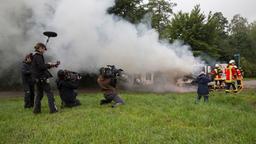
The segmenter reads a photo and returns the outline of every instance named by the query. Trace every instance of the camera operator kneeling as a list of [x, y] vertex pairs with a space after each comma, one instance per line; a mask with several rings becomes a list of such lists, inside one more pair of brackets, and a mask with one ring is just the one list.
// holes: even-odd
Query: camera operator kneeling
[[62, 101], [62, 107], [72, 107], [81, 105], [80, 101], [77, 99], [76, 98], [77, 94], [76, 90], [79, 86], [79, 81], [81, 78], [78, 74], [77, 77], [73, 78], [74, 77], [69, 77], [71, 72], [62, 70], [59, 70], [57, 74], [58, 75], [58, 79], [56, 80], [57, 88], [58, 88], [60, 97]]
[[116, 86], [117, 80], [114, 78], [109, 76], [109, 74], [111, 70], [107, 68], [101, 68], [100, 70], [100, 74], [97, 80], [98, 83], [101, 88], [102, 92], [103, 92], [104, 96], [105, 99], [103, 99], [100, 101], [100, 105], [108, 104], [112, 102], [112, 101], [116, 102], [112, 105], [112, 109], [113, 108], [119, 105], [124, 104], [124, 101], [117, 95]]

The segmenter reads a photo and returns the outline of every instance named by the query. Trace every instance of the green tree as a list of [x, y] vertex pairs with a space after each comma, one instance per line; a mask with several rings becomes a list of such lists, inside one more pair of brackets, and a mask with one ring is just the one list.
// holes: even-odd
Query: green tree
[[160, 34], [160, 38], [164, 32], [165, 28], [167, 27], [170, 22], [170, 17], [173, 13], [173, 7], [177, 6], [175, 5], [177, 4], [170, 1], [172, 0], [149, 0], [147, 4], [145, 6], [146, 12], [150, 14], [151, 16], [151, 23], [153, 28], [157, 30]]
[[243, 68], [244, 68], [246, 76], [255, 76], [256, 74], [256, 69], [255, 58], [254, 58], [256, 53], [255, 44], [256, 32], [256, 28], [255, 24], [252, 23], [251, 26], [248, 22], [247, 19], [239, 15], [235, 15], [231, 21], [229, 28], [230, 30], [229, 43], [233, 52], [229, 54], [241, 53], [239, 54], [242, 56], [241, 63]]
[[217, 12], [213, 14], [210, 12], [208, 16], [207, 22], [205, 26], [206, 30], [204, 31], [208, 32], [208, 38], [206, 39], [207, 43], [208, 43], [214, 47], [216, 51], [215, 52], [219, 60], [223, 61], [227, 61], [231, 58], [229, 58], [227, 56], [230, 52], [228, 40], [229, 35], [228, 34], [228, 23], [229, 25], [227, 18], [223, 16], [224, 15], [220, 12]]
[[239, 15], [235, 15], [231, 21], [229, 28], [230, 30], [230, 34], [229, 41], [230, 45], [232, 48], [232, 53], [229, 53], [232, 55], [236, 53], [240, 53], [242, 56], [246, 56], [248, 58], [247, 56], [249, 56], [251, 51], [250, 50], [251, 46], [250, 44], [249, 33], [249, 29], [247, 19], [242, 17]]
[[135, 24], [141, 22], [141, 21], [146, 14], [150, 16], [150, 20], [152, 28], [156, 29], [160, 34], [160, 37], [162, 37], [166, 27], [170, 22], [170, 17], [173, 13], [172, 8], [177, 5], [176, 4], [172, 2], [170, 1], [172, 0], [148, 0], [150, 1], [146, 2], [143, 0], [115, 0], [115, 5], [112, 7], [108, 9], [108, 13], [117, 15]]
[[145, 14], [145, 12], [143, 4], [143, 0], [115, 0], [115, 4], [114, 6], [109, 8], [108, 11], [109, 14], [114, 14], [123, 18], [131, 22], [132, 23], [138, 23], [142, 19]]
[[252, 23], [249, 25], [249, 35], [248, 33], [249, 37], [251, 49], [251, 50], [250, 54], [253, 56], [248, 58], [251, 60], [249, 61], [254, 61], [255, 58], [254, 57], [256, 54], [256, 21]]
[[216, 38], [218, 35], [222, 34], [221, 29], [223, 27], [220, 22], [223, 20], [219, 18], [221, 14], [215, 14], [213, 15], [211, 14], [207, 17], [202, 13], [199, 5], [196, 5], [193, 10], [189, 13], [185, 13], [181, 12], [174, 14], [174, 16], [172, 19], [170, 24], [167, 29], [167, 36], [170, 41], [176, 40], [177, 39], [182, 40], [186, 43], [190, 45], [195, 56], [203, 55], [207, 55], [212, 57], [217, 58], [220, 56], [218, 52]]

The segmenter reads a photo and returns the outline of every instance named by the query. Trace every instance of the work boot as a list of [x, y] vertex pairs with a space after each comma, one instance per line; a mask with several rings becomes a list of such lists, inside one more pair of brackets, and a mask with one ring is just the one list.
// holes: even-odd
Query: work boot
[[104, 105], [107, 104], [107, 101], [103, 99], [103, 100], [100, 101], [100, 105]]
[[230, 90], [225, 90], [226, 95], [228, 93], [230, 93]]
[[208, 96], [205, 96], [204, 98], [204, 102], [207, 103], [208, 103]]
[[35, 114], [40, 114], [41, 112], [41, 110], [34, 109], [33, 112]]
[[114, 108], [120, 105], [123, 105], [123, 103], [114, 103], [116, 104], [112, 105], [112, 108]]
[[52, 110], [54, 111], [50, 111], [50, 114], [57, 113], [59, 111], [57, 110]]
[[29, 105], [24, 105], [25, 110], [27, 108], [33, 108], [33, 106]]

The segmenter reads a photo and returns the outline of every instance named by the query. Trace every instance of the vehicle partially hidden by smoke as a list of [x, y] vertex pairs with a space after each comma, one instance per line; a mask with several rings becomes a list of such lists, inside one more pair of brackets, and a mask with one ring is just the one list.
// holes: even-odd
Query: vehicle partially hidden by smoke
[[200, 71], [201, 70], [205, 69], [205, 71], [207, 67], [202, 65], [197, 65], [192, 73], [184, 73], [177, 71], [164, 71], [150, 72], [140, 73], [128, 74], [123, 71], [120, 74], [119, 80], [118, 82], [120, 87], [124, 87], [123, 88], [128, 90], [143, 91], [163, 92], [167, 92], [172, 91], [179, 92], [194, 91], [195, 87], [192, 82], [196, 78]]

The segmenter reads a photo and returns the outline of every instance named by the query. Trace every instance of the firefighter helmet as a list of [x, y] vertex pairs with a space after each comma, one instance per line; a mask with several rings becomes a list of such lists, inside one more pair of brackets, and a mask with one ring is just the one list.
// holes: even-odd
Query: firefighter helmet
[[235, 60], [231, 60], [230, 59], [229, 64], [235, 64]]

